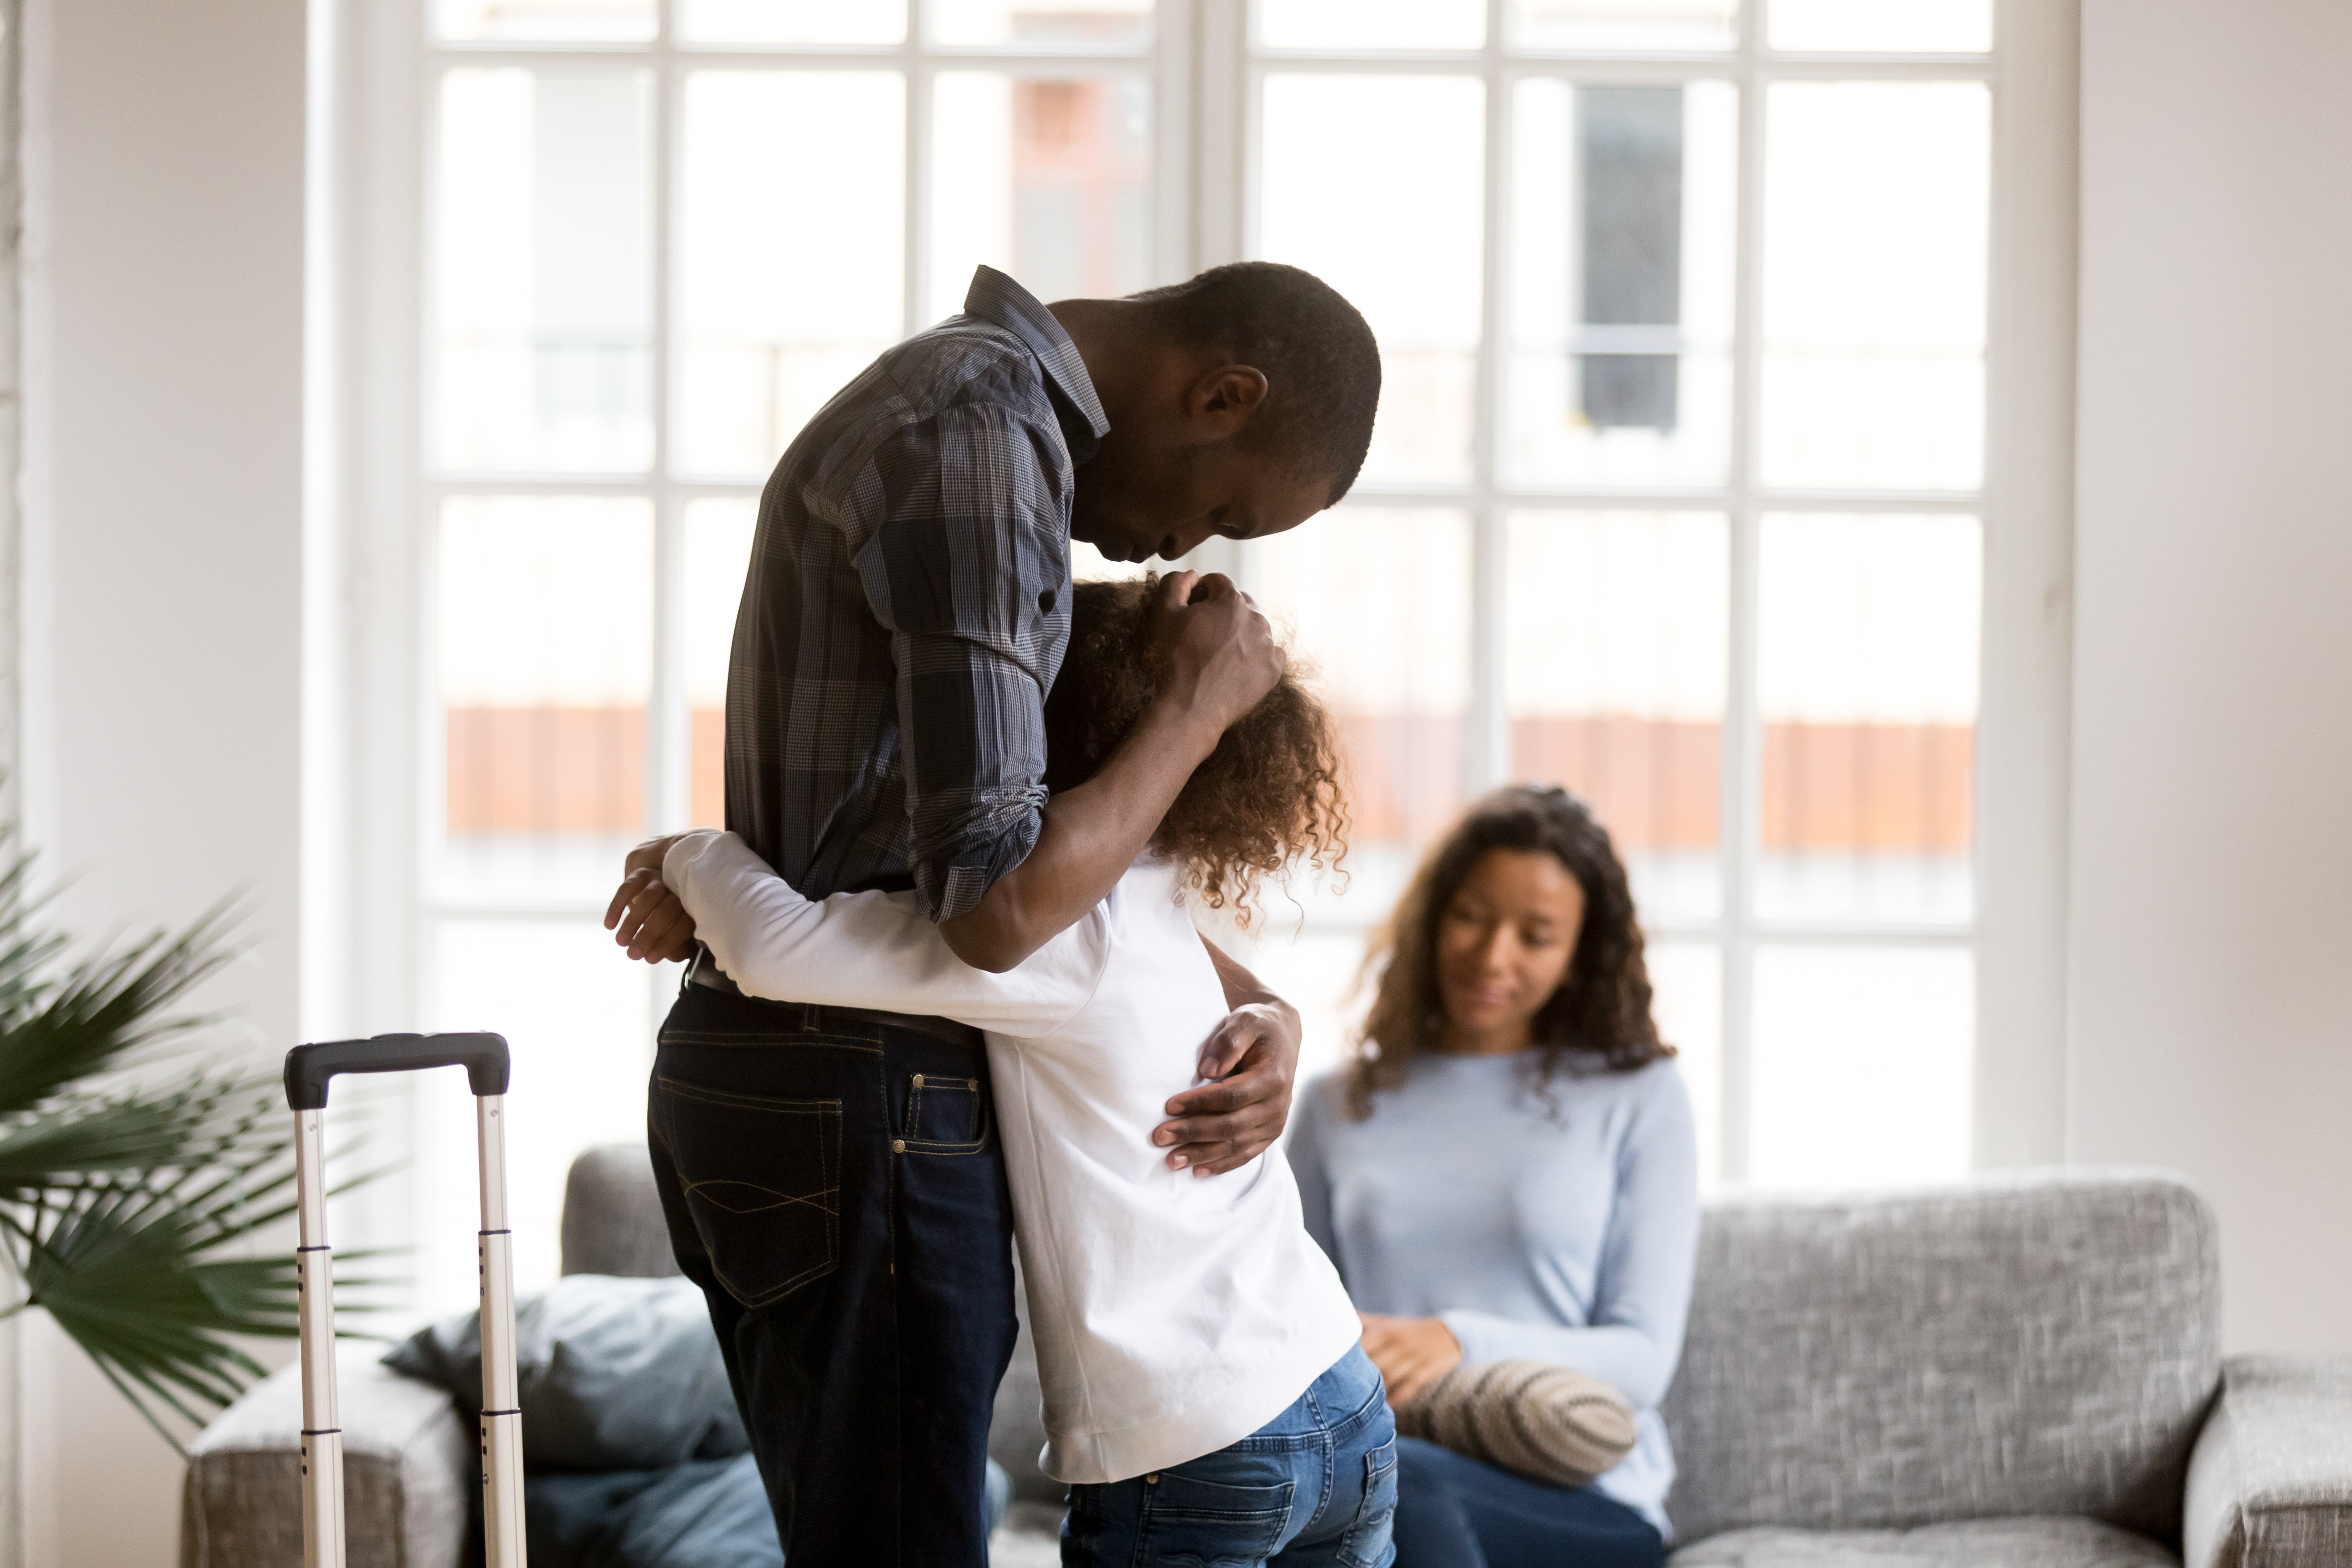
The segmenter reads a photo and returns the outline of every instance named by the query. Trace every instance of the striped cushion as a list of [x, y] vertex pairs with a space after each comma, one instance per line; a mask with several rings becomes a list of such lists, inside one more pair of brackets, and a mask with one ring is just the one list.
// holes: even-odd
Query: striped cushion
[[1614, 1466], [1635, 1444], [1635, 1426], [1631, 1406], [1617, 1390], [1583, 1373], [1536, 1361], [1518, 1360], [1456, 1366], [1394, 1412], [1399, 1434], [1425, 1439], [1500, 1468], [1559, 1486], [1580, 1486]]

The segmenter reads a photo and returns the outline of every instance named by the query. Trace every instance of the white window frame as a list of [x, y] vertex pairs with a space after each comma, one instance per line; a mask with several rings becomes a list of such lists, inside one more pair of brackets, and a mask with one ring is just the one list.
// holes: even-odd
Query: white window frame
[[[1651, 936], [1713, 944], [1722, 955], [1720, 1179], [1737, 1184], [1749, 1170], [1753, 965], [1759, 946], [1967, 949], [1976, 955], [1977, 1019], [1970, 1145], [1973, 1166], [2052, 1162], [2063, 1157], [2063, 913], [2071, 491], [2074, 56], [2078, 14], [2073, 0], [1999, 0], [1990, 56], [1778, 51], [1763, 37], [1764, 0], [1745, 3], [1732, 54], [1509, 50], [1505, 0], [1488, 0], [1484, 47], [1415, 52], [1265, 48], [1250, 37], [1246, 0], [1202, 0], [1204, 103], [1243, 129], [1235, 147], [1202, 148], [1204, 231], [1232, 236], [1231, 253], [1200, 257], [1202, 264], [1255, 254], [1259, 130], [1265, 78], [1288, 72], [1474, 77], [1485, 87], [1482, 313], [1472, 478], [1465, 484], [1358, 482], [1349, 505], [1465, 510], [1473, 522], [1473, 638], [1465, 785], [1471, 795], [1511, 780], [1504, 678], [1507, 518], [1513, 510], [1720, 512], [1730, 521], [1730, 657], [1723, 739], [1720, 915], [1643, 918]], [[1767, 89], [1776, 80], [1979, 81], [1991, 96], [1993, 149], [1986, 386], [1989, 407], [1984, 483], [1973, 490], [1777, 487], [1760, 481], [1755, 433], [1761, 380], [1762, 200]], [[1530, 78], [1589, 84], [1727, 81], [1739, 91], [1733, 433], [1726, 484], [1711, 487], [1565, 486], [1505, 482], [1500, 464], [1509, 269], [1512, 89]], [[1980, 520], [1986, 563], [1973, 844], [1976, 915], [1959, 922], [1768, 919], [1754, 912], [1762, 734], [1755, 666], [1759, 527], [1767, 512], [1968, 515]], [[1364, 931], [1387, 911], [1350, 910], [1336, 919], [1322, 903], [1307, 929]]]
[[[599, 911], [583, 903], [447, 898], [425, 886], [442, 745], [431, 670], [429, 554], [438, 500], [452, 492], [648, 494], [656, 508], [657, 643], [647, 754], [647, 829], [683, 825], [689, 764], [679, 625], [685, 505], [701, 495], [756, 496], [759, 481], [703, 482], [667, 475], [667, 386], [677, 344], [673, 277], [682, 75], [695, 66], [898, 67], [908, 77], [906, 326], [910, 331], [955, 304], [927, 300], [930, 81], [940, 68], [964, 65], [1043, 76], [1154, 70], [1158, 189], [1153, 255], [1163, 280], [1249, 255], [1259, 85], [1270, 68], [1472, 75], [1486, 84], [1486, 246], [1475, 469], [1464, 486], [1359, 485], [1355, 504], [1462, 508], [1475, 520], [1473, 694], [1466, 785], [1501, 783], [1508, 768], [1500, 618], [1505, 517], [1511, 508], [1721, 510], [1732, 520], [1733, 660], [1724, 753], [1725, 915], [1715, 921], [1654, 921], [1656, 934], [1721, 942], [1724, 958], [1724, 1174], [1746, 1168], [1748, 973], [1759, 942], [1974, 945], [1978, 977], [1973, 1153], [1978, 1167], [2057, 1161], [2063, 1153], [2064, 883], [2071, 627], [2077, 0], [1998, 0], [1992, 58], [1784, 55], [1764, 46], [1751, 0], [1734, 56], [1511, 55], [1503, 49], [1503, 0], [1489, 0], [1486, 47], [1420, 56], [1261, 51], [1250, 46], [1246, 0], [1161, 0], [1154, 56], [932, 47], [924, 43], [822, 49], [709, 49], [674, 44], [669, 0], [653, 43], [551, 47], [427, 44], [421, 1], [313, 0], [314, 380], [307, 692], [304, 1027], [314, 1035], [415, 1027], [429, 1016], [431, 921], [448, 916], [576, 921]], [[1992, 91], [1993, 161], [1986, 484], [1969, 494], [1769, 489], [1752, 483], [1760, 280], [1756, 260], [1765, 82], [1818, 77], [1983, 79]], [[1742, 89], [1736, 362], [1738, 388], [1731, 484], [1717, 489], [1583, 489], [1502, 484], [1496, 466], [1507, 209], [1508, 85], [1529, 75], [1592, 82], [1727, 79]], [[656, 73], [655, 466], [640, 476], [435, 476], [425, 469], [430, 93], [441, 68], [488, 59], [551, 65], [644, 60]], [[1752, 666], [1757, 520], [1766, 510], [1963, 512], [1981, 518], [1985, 545], [1983, 665], [1976, 752], [1977, 919], [1953, 927], [1759, 921], [1746, 911], [1757, 843], [1752, 784], [1760, 742]], [[1214, 542], [1203, 562], [1248, 574], [1248, 552]], [[393, 1235], [406, 1229], [389, 1190], [374, 1205]]]

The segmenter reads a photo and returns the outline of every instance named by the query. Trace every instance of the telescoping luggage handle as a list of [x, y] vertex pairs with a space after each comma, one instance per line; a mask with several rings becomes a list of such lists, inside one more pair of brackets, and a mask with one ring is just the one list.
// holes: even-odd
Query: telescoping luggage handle
[[344, 1073], [404, 1072], [462, 1065], [477, 1100], [481, 1206], [479, 1242], [482, 1400], [480, 1432], [487, 1568], [525, 1568], [520, 1424], [516, 1377], [510, 1240], [507, 1221], [502, 1111], [509, 1074], [509, 1047], [502, 1037], [488, 1032], [426, 1035], [403, 1034], [299, 1046], [288, 1053], [284, 1078], [288, 1101], [296, 1117], [299, 1246], [297, 1251], [303, 1404], [302, 1461], [304, 1568], [344, 1568], [343, 1467], [335, 1383], [331, 1266], [325, 1223], [323, 1120], [331, 1079]]

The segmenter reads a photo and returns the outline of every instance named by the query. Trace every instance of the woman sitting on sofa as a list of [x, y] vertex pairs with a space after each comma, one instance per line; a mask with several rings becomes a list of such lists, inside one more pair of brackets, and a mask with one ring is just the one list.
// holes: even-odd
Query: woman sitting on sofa
[[1633, 1450], [1588, 1487], [1549, 1487], [1412, 1437], [1401, 1437], [1396, 1568], [1655, 1568], [1662, 1561], [1673, 1459], [1657, 1408], [1676, 1367], [1692, 1286], [1697, 1225], [1694, 1124], [1685, 1085], [1654, 1024], [1640, 931], [1622, 866], [1588, 808], [1560, 789], [1517, 787], [1491, 794], [1426, 858], [1374, 951], [1378, 989], [1353, 1062], [1302, 1095], [1289, 1147], [1310, 1231], [1337, 1264], [1365, 1323], [1363, 1343], [1400, 1407], [1457, 1364], [1531, 1359], [1575, 1368], [1616, 1387], [1635, 1409]]

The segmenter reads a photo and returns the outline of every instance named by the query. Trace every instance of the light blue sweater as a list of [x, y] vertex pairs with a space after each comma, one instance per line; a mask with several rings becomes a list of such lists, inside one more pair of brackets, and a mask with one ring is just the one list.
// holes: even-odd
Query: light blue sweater
[[1335, 1261], [1360, 1310], [1443, 1319], [1472, 1363], [1527, 1357], [1580, 1369], [1617, 1387], [1636, 1408], [1638, 1438], [1633, 1452], [1595, 1484], [1665, 1531], [1664, 1500], [1675, 1471], [1667, 1436], [1656, 1409], [1676, 1368], [1692, 1288], [1698, 1222], [1694, 1124], [1687, 1092], [1671, 1060], [1627, 1072], [1597, 1071], [1597, 1058], [1568, 1056], [1549, 1086], [1550, 1106], [1534, 1090], [1537, 1051], [1501, 1057], [1425, 1055], [1412, 1060], [1401, 1088], [1376, 1096], [1368, 1121], [1347, 1117], [1344, 1075], [1331, 1074], [1308, 1086], [1287, 1146], [1310, 1232]]

